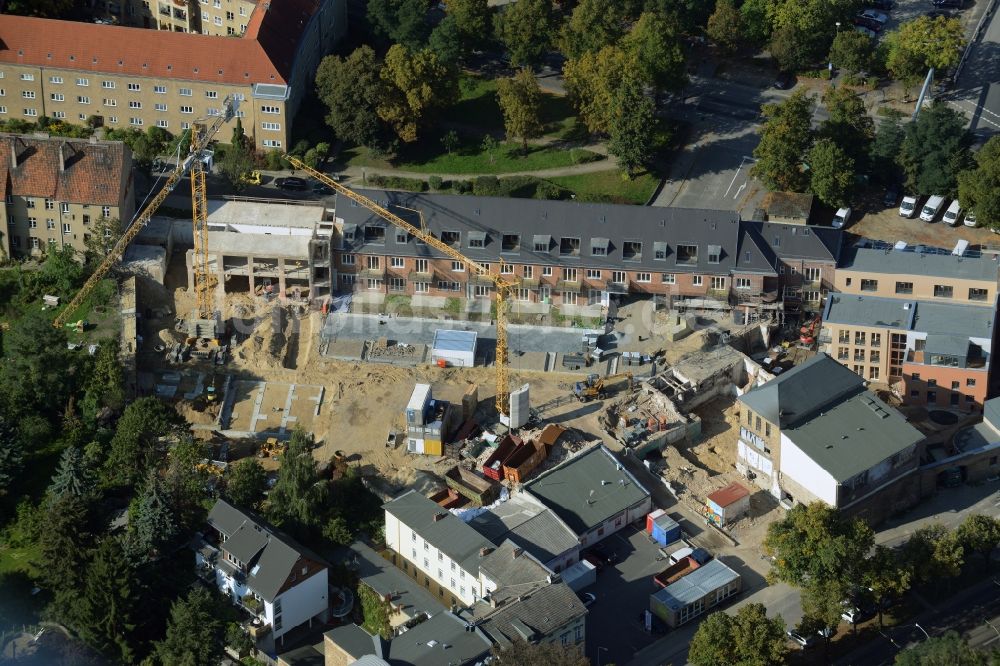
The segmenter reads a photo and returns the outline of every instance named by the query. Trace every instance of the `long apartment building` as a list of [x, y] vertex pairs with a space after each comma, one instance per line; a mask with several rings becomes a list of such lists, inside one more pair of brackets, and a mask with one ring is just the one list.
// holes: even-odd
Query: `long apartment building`
[[256, 0], [89, 0], [88, 5], [95, 18], [110, 21], [115, 24], [179, 32], [189, 32], [220, 36], [239, 36], [246, 32], [253, 12], [257, 5], [263, 3]]
[[[225, 38], [202, 34], [5, 15], [0, 15], [0, 120], [15, 118], [36, 122], [42, 115], [80, 125], [91, 119], [106, 127], [160, 127], [177, 136], [197, 121], [219, 113], [227, 96], [238, 98], [244, 128], [258, 149], [288, 148], [290, 126], [320, 62], [346, 30], [346, 0], [272, 0], [258, 3], [212, 0], [217, 4], [233, 7], [235, 12], [253, 5], [242, 36]], [[161, 0], [158, 6], [181, 9], [175, 0]], [[232, 11], [205, 5], [204, 12]], [[224, 127], [220, 136], [229, 137]]]
[[[565, 313], [600, 303], [604, 294], [649, 294], [668, 303], [689, 299], [707, 307], [802, 308], [817, 311], [832, 283], [842, 235], [833, 229], [741, 221], [735, 212], [660, 208], [569, 202], [367, 191], [363, 192], [418, 227], [423, 227], [466, 256], [520, 282], [514, 293], [515, 309], [537, 312], [554, 305]], [[464, 262], [453, 260], [386, 222], [349, 199], [337, 197], [334, 284], [342, 292], [354, 292], [377, 300], [393, 293], [432, 298], [450, 297], [487, 301], [493, 294], [492, 282], [471, 272]]]
[[996, 328], [998, 265], [995, 255], [962, 252], [951, 254], [900, 247], [858, 247], [846, 249], [835, 277], [835, 291], [826, 304], [820, 343], [829, 355], [867, 380], [889, 385], [908, 404], [954, 408], [967, 411], [981, 410], [987, 396]]
[[37, 136], [0, 135], [0, 177], [5, 201], [0, 222], [0, 253], [9, 257], [25, 257], [68, 246], [82, 253], [92, 233], [107, 233], [107, 228], [97, 232], [100, 219], [118, 219], [125, 223], [130, 221], [135, 209], [135, 195], [131, 151], [125, 143]]

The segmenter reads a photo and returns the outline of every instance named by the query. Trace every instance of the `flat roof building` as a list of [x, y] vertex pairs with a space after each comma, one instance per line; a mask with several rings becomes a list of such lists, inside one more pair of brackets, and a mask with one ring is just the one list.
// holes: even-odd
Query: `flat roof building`
[[726, 599], [739, 593], [742, 588], [741, 576], [718, 559], [714, 559], [650, 596], [650, 610], [671, 628], [677, 627], [706, 612]]

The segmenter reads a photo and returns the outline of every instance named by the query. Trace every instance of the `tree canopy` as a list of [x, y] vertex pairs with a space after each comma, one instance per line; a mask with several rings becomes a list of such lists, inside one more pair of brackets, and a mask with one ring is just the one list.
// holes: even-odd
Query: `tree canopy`
[[984, 514], [971, 514], [957, 528], [955, 534], [958, 543], [962, 545], [964, 552], [973, 552], [979, 554], [984, 560], [986, 569], [990, 568], [990, 556], [992, 552], [1000, 543], [1000, 520]]
[[874, 41], [867, 35], [857, 30], [843, 30], [836, 34], [831, 46], [828, 59], [837, 68], [852, 73], [867, 71], [871, 66], [874, 58], [875, 48]]
[[537, 137], [541, 132], [541, 91], [533, 74], [528, 68], [522, 68], [513, 77], [500, 79], [497, 83], [497, 99], [504, 118], [504, 123], [508, 139], [520, 139], [525, 150], [529, 139]]
[[886, 66], [895, 78], [902, 80], [912, 79], [924, 76], [930, 67], [943, 71], [957, 64], [960, 58], [966, 42], [962, 21], [958, 18], [919, 16], [913, 20], [905, 22], [895, 31], [886, 36], [884, 43], [887, 50]]
[[646, 164], [652, 153], [653, 138], [656, 127], [656, 121], [654, 104], [646, 95], [640, 83], [634, 77], [625, 80], [613, 96], [609, 124], [609, 134], [608, 151], [618, 159], [619, 165], [625, 176], [630, 178]]
[[267, 475], [261, 463], [254, 458], [244, 458], [229, 466], [226, 471], [225, 480], [225, 494], [235, 505], [252, 510], [257, 509], [264, 497], [264, 493], [267, 488]]
[[994, 228], [1000, 228], [1000, 137], [994, 136], [975, 154], [975, 168], [961, 172], [958, 177], [959, 198], [966, 210], [974, 211], [979, 225]]
[[267, 508], [267, 517], [275, 524], [300, 534], [306, 533], [316, 527], [323, 514], [322, 508], [329, 492], [326, 483], [319, 475], [316, 464], [311, 452], [312, 437], [300, 429], [296, 429], [290, 438], [276, 482], [270, 493]]
[[376, 34], [385, 38], [396, 44], [404, 45], [411, 49], [418, 49], [425, 45], [430, 30], [427, 20], [428, 4], [426, 0], [368, 0], [367, 9], [367, 18]]
[[906, 178], [907, 187], [912, 191], [951, 196], [957, 195], [957, 175], [972, 163], [969, 147], [972, 139], [967, 130], [967, 120], [962, 113], [954, 109], [945, 102], [935, 101], [932, 105], [921, 110], [916, 120], [906, 125], [898, 159]]
[[497, 14], [495, 20], [495, 32], [508, 51], [513, 65], [534, 67], [540, 65], [552, 42], [552, 36], [556, 31], [556, 23], [551, 0], [520, 0], [504, 7], [504, 11]]
[[419, 129], [426, 123], [431, 110], [448, 107], [457, 97], [457, 78], [454, 71], [440, 62], [437, 55], [429, 49], [414, 52], [402, 45], [394, 44], [387, 53], [380, 74], [383, 85], [382, 97], [378, 105], [378, 116], [390, 125], [403, 142], [417, 141]]
[[171, 406], [153, 397], [145, 397], [132, 402], [124, 411], [111, 441], [102, 476], [105, 484], [109, 486], [134, 487], [147, 476], [149, 470], [154, 467], [163, 454], [163, 446], [159, 442], [159, 438], [174, 431], [181, 422], [179, 415]]
[[695, 666], [717, 666], [721, 664], [736, 666], [776, 666], [784, 664], [788, 650], [784, 622], [780, 617], [768, 618], [763, 604], [752, 603], [740, 608], [734, 616], [721, 611], [713, 612], [701, 622], [689, 645], [688, 660]]
[[641, 81], [659, 91], [678, 91], [686, 84], [686, 61], [684, 52], [681, 46], [678, 27], [675, 21], [660, 13], [644, 12], [621, 41], [621, 48], [631, 57], [637, 75]]
[[722, 51], [728, 54], [734, 54], [747, 40], [745, 34], [745, 28], [742, 14], [733, 0], [717, 0], [714, 11], [707, 21], [706, 34]]
[[992, 662], [988, 654], [973, 649], [965, 642], [957, 632], [950, 631], [941, 636], [934, 636], [898, 653], [895, 659], [896, 666], [986, 666]]
[[562, 53], [568, 58], [575, 59], [589, 52], [596, 52], [617, 43], [625, 32], [626, 4], [618, 0], [580, 0], [563, 26], [560, 35], [560, 45]]
[[377, 110], [381, 97], [382, 83], [379, 75], [380, 67], [374, 51], [370, 46], [361, 46], [344, 59], [334, 55], [325, 57], [321, 62], [316, 75], [316, 92], [328, 110], [326, 121], [336, 136], [346, 141], [360, 145], [373, 146], [378, 144], [383, 135], [383, 126]]
[[220, 662], [224, 656], [223, 647], [226, 627], [220, 616], [220, 603], [211, 592], [203, 588], [195, 588], [190, 591], [187, 596], [174, 602], [170, 609], [170, 614], [165, 638], [155, 645], [155, 656], [165, 666], [185, 666], [199, 664], [215, 664]]
[[815, 143], [809, 153], [808, 158], [811, 191], [824, 203], [835, 208], [843, 207], [849, 203], [855, 176], [855, 162], [839, 144], [830, 138], [822, 138]]
[[636, 75], [631, 58], [621, 48], [611, 46], [601, 49], [598, 53], [586, 52], [579, 59], [568, 61], [564, 68], [566, 88], [584, 123], [592, 133], [608, 133], [610, 129], [614, 100], [625, 79]]
[[803, 90], [797, 90], [781, 104], [765, 104], [762, 110], [765, 119], [760, 131], [760, 141], [753, 154], [757, 161], [750, 172], [762, 181], [768, 189], [800, 192], [806, 189], [809, 179], [802, 167], [813, 141], [811, 122], [813, 107], [812, 98]]

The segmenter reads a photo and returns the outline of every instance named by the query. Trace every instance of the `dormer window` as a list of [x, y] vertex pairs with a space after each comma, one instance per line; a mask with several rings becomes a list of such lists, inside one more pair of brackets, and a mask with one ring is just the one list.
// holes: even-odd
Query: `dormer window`
[[468, 233], [469, 239], [469, 248], [484, 248], [486, 241], [486, 232], [476, 231], [472, 231]]
[[609, 239], [605, 238], [591, 238], [591, 256], [607, 256], [610, 243]]
[[461, 236], [459, 231], [441, 231], [441, 241], [446, 244], [452, 246], [459, 246], [461, 242], [460, 238]]
[[637, 241], [625, 241], [623, 245], [623, 259], [627, 261], [641, 261], [642, 257], [642, 243]]

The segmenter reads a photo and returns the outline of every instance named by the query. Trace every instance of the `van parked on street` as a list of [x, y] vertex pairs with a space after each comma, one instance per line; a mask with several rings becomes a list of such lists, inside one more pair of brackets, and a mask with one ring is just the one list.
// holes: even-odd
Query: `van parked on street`
[[955, 199], [951, 203], [945, 212], [943, 217], [943, 221], [951, 226], [957, 226], [959, 222], [960, 216], [962, 211], [959, 200]]
[[920, 219], [926, 222], [934, 222], [944, 203], [944, 197], [939, 195], [931, 195], [921, 210]]
[[912, 218], [916, 215], [917, 211], [918, 198], [915, 196], [904, 196], [899, 208], [899, 215], [908, 218]]

